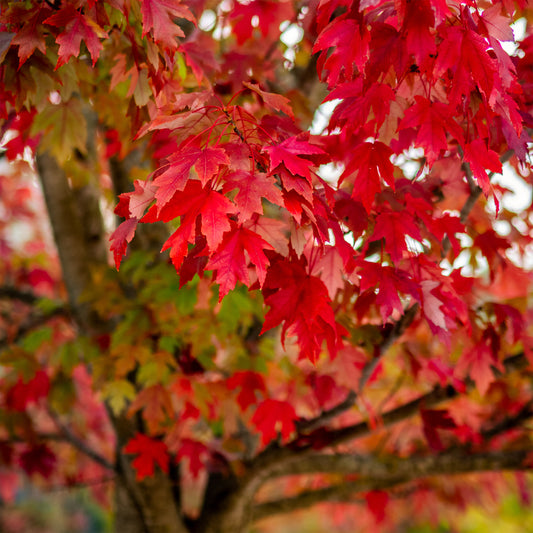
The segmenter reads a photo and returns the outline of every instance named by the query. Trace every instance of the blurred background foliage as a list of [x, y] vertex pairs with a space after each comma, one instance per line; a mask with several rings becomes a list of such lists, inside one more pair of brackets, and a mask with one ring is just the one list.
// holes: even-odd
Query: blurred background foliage
[[14, 503], [8, 505], [4, 504], [0, 506], [0, 533], [110, 533], [112, 529], [112, 518], [110, 510], [98, 503], [88, 489], [69, 489], [61, 488], [56, 491], [48, 491], [44, 492], [34, 486], [28, 484], [18, 494]]

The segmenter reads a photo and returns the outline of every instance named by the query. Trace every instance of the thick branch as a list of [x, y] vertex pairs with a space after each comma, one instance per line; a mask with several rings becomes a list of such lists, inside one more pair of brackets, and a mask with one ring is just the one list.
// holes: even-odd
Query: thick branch
[[[256, 457], [252, 464], [245, 484], [257, 490], [266, 480], [276, 477], [299, 473], [306, 463], [308, 457], [313, 457], [312, 463], [315, 472], [319, 462], [315, 462], [315, 453], [312, 449], [313, 435], [299, 436], [286, 447], [272, 447]], [[421, 407], [431, 407], [458, 396], [459, 394], [452, 386], [444, 387], [437, 386], [430, 392], [385, 413], [381, 417], [382, 427], [386, 427], [405, 420], [418, 414]], [[354, 425], [338, 429], [321, 431], [319, 438], [324, 448], [336, 445], [368, 435], [372, 431], [367, 422], [363, 421]], [[504, 362], [506, 373], [523, 368], [528, 364], [523, 352], [514, 356], [508, 357]], [[467, 390], [473, 387], [473, 383], [467, 383]], [[325, 453], [323, 457], [329, 457]]]
[[30, 305], [35, 304], [40, 298], [31, 291], [26, 291], [18, 289], [15, 287], [7, 285], [8, 286], [0, 286], [0, 298], [5, 299], [13, 300], [17, 300]]
[[257, 520], [279, 513], [283, 513], [305, 508], [324, 501], [348, 501], [356, 493], [365, 491], [390, 488], [398, 484], [436, 475], [453, 475], [478, 472], [515, 470], [528, 470], [532, 468], [527, 462], [527, 458], [531, 453], [532, 449], [518, 450], [471, 454], [461, 450], [456, 450], [436, 456], [418, 457], [407, 459], [388, 459], [378, 461], [372, 457], [337, 455], [315, 457], [316, 464], [325, 471], [332, 472], [360, 474], [364, 478], [316, 490], [305, 491], [295, 497], [258, 504], [253, 508], [253, 519]]
[[277, 514], [288, 513], [307, 508], [320, 503], [336, 503], [353, 501], [353, 497], [357, 493], [390, 488], [406, 481], [399, 477], [396, 481], [392, 479], [386, 482], [378, 480], [364, 480], [350, 481], [340, 484], [313, 490], [305, 491], [295, 496], [258, 504], [253, 508], [252, 515], [253, 522], [273, 516]]
[[508, 416], [503, 419], [489, 428], [481, 431], [481, 435], [484, 441], [487, 441], [496, 436], [519, 427], [520, 425], [533, 417], [533, 401], [530, 401], [522, 407], [519, 412], [512, 416]]
[[[91, 265], [102, 264], [100, 215], [97, 200], [90, 188], [76, 194], [71, 188], [65, 172], [48, 152], [37, 156], [37, 166], [43, 188], [46, 203], [69, 297], [70, 305], [80, 327], [85, 333], [98, 334], [107, 330], [112, 324], [102, 323], [89, 304], [82, 302], [81, 298], [91, 287]], [[137, 481], [131, 465], [122, 452], [122, 447], [137, 429], [123, 417], [114, 417], [112, 421], [117, 434], [117, 496], [118, 520], [139, 533], [183, 533], [185, 528], [176, 508], [172, 495], [172, 489], [167, 476], [159, 473], [153, 478], [142, 481]], [[82, 225], [82, 213], [85, 218]]]

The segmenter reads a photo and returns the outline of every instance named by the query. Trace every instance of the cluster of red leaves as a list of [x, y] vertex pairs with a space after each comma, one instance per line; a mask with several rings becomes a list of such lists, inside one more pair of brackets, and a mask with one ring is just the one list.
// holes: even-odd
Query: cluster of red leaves
[[[262, 332], [281, 325], [283, 334], [296, 338], [300, 357], [316, 363], [326, 344], [332, 357], [346, 344], [347, 330], [337, 322], [336, 312], [355, 296], [354, 312], [362, 324], [376, 314], [385, 323], [403, 313], [407, 302], [418, 303], [429, 329], [450, 344], [452, 331], [460, 330], [473, 340], [462, 354], [456, 371], [438, 375], [444, 382], [470, 375], [485, 395], [499, 365], [500, 345], [491, 341], [490, 323], [472, 324], [471, 315], [484, 288], [483, 283], [458, 270], [446, 275], [440, 262], [445, 255], [452, 261], [463, 249], [456, 234], [477, 234], [484, 227], [495, 236], [482, 216], [467, 225], [458, 215], [476, 182], [499, 206], [488, 173], [502, 172], [501, 156], [511, 149], [518, 160], [525, 161], [528, 138], [523, 125], [532, 121], [519, 77], [520, 61], [507, 55], [499, 41], [512, 40], [508, 20], [515, 7], [498, 2], [486, 9], [427, 0], [419, 2], [374, 2], [320, 1], [306, 35], [318, 56], [318, 73], [331, 89], [325, 101], [340, 100], [331, 117], [328, 136], [315, 136], [299, 129], [288, 99], [268, 91], [268, 74], [262, 86], [234, 76], [231, 83], [237, 92], [229, 99], [215, 87], [179, 95], [151, 115], [151, 121], [140, 129], [139, 136], [151, 135], [160, 158], [157, 170], [145, 181], [136, 181], [135, 191], [122, 195], [116, 212], [126, 219], [111, 237], [117, 268], [138, 223], [175, 222], [177, 228], [165, 244], [182, 283], [211, 270], [221, 299], [241, 283], [252, 289], [261, 289], [268, 309]], [[252, 420], [265, 444], [280, 434], [286, 440], [294, 430], [295, 413], [288, 402], [267, 398], [258, 405]], [[231, 16], [239, 45], [253, 40], [252, 22], [240, 27], [236, 22], [258, 17], [265, 36], [272, 21], [265, 1], [237, 7]], [[443, 449], [438, 430], [457, 427], [446, 412], [423, 411], [423, 431], [432, 449]], [[400, 159], [414, 147], [424, 150], [417, 179], [405, 178]], [[261, 383], [250, 380], [237, 397], [242, 409], [257, 401], [256, 391], [264, 391]], [[502, 269], [511, 268], [509, 260], [498, 254], [499, 268], [489, 250], [477, 236], [475, 243], [501, 277]], [[321, 165], [332, 162], [343, 168], [335, 186], [322, 178]], [[512, 246], [509, 239], [497, 237], [501, 251]]]
[[[194, 274], [212, 270], [222, 298], [240, 282], [252, 288], [262, 288], [270, 308], [263, 331], [282, 323], [284, 332], [297, 336], [302, 356], [316, 361], [325, 339], [333, 355], [342, 336], [329, 303], [346, 279], [351, 281], [367, 299], [364, 305], [375, 304], [386, 321], [393, 311], [402, 312], [401, 296], [417, 300], [432, 330], [444, 336], [467, 316], [458, 279], [444, 278], [431, 259], [413, 252], [417, 243], [451, 241], [455, 255], [461, 248], [454, 235], [467, 231], [457, 215], [439, 208], [435, 195], [439, 186], [468, 189], [460, 172], [453, 183], [439, 181], [433, 176], [416, 182], [406, 181], [392, 160], [414, 146], [424, 149], [426, 167], [430, 172], [437, 163], [451, 165], [462, 158], [487, 196], [492, 190], [486, 171], [501, 172], [498, 156], [510, 148], [523, 159], [527, 138], [523, 133], [521, 110], [525, 103], [514, 65], [498, 41], [512, 37], [504, 26], [508, 21], [500, 3], [483, 11], [427, 1], [370, 7], [356, 2], [322, 2], [317, 6], [314, 51], [319, 53], [318, 70], [332, 90], [326, 100], [342, 99], [332, 115], [329, 130], [341, 132], [319, 139], [297, 129], [287, 101], [250, 83], [227, 103], [212, 89], [175, 96], [173, 105], [161, 107], [139, 134], [156, 133], [166, 157], [147, 181], [136, 181], [134, 192], [123, 195], [116, 212], [127, 219], [111, 237], [117, 267], [138, 223], [179, 220], [179, 226], [165, 244], [183, 284]], [[331, 161], [344, 166], [336, 191], [317, 174], [320, 165]], [[253, 13], [269, 26], [262, 2], [253, 2], [249, 8], [239, 7], [233, 15], [238, 21]], [[382, 262], [388, 258], [394, 266], [369, 263], [366, 250], [381, 240]], [[346, 242], [345, 235], [364, 240], [359, 251]], [[250, 38], [248, 30], [237, 30], [240, 44]], [[328, 244], [335, 238], [335, 254]]]
[[[21, 91], [0, 84], [0, 115], [15, 135], [7, 146], [10, 159], [22, 155], [25, 147], [35, 148], [38, 139], [31, 130], [36, 108], [24, 104], [32, 92], [21, 80], [28, 76], [30, 59], [63, 85], [62, 68], [88, 51], [93, 68], [102, 67], [108, 93], [124, 85], [133, 138], [147, 140], [155, 169], [146, 179], [136, 179], [133, 192], [122, 194], [115, 213], [125, 219], [111, 236], [111, 249], [118, 269], [139, 224], [168, 223], [175, 229], [164, 245], [183, 285], [197, 275], [218, 288], [220, 302], [240, 284], [262, 292], [267, 309], [262, 334], [280, 325], [283, 341], [295, 338], [299, 358], [317, 365], [325, 347], [351, 379], [359, 360], [350, 352], [350, 364], [342, 362], [360, 328], [378, 324], [382, 333], [413, 304], [421, 308], [414, 326], [439, 336], [456, 356], [412, 356], [429, 337], [412, 338], [408, 350], [413, 378], [444, 385], [471, 377], [483, 396], [495, 380], [493, 369], [501, 367], [502, 344], [515, 345], [525, 337], [525, 320], [514, 303], [495, 303], [525, 295], [525, 290], [505, 284], [504, 277], [521, 271], [506, 257], [513, 238], [496, 234], [486, 210], [478, 209], [467, 219], [459, 214], [478, 186], [499, 205], [490, 176], [501, 171], [508, 152], [514, 167], [527, 159], [527, 127], [531, 127], [532, 37], [522, 42], [523, 58], [506, 54], [501, 42], [514, 40], [510, 24], [525, 6], [525, 1], [497, 0], [481, 9], [479, 2], [456, 3], [443, 0], [312, 0], [299, 12], [291, 1], [254, 0], [219, 9], [218, 18], [233, 31], [232, 46], [224, 53], [212, 33], [182, 29], [198, 19], [206, 5], [203, 1], [127, 0], [62, 3], [57, 10], [49, 3], [12, 4], [0, 20], [14, 34], [10, 44], [16, 49], [0, 67], [19, 81]], [[302, 96], [276, 94], [275, 66], [283, 61], [278, 49], [280, 22], [297, 21], [305, 30], [302, 47], [317, 55], [318, 73], [329, 89], [325, 102], [337, 102], [325, 134], [312, 134], [302, 125], [298, 109]], [[151, 437], [138, 434], [124, 449], [135, 456], [138, 478], [153, 474], [156, 466], [167, 473], [170, 461], [188, 458], [191, 472], [196, 476], [210, 456], [204, 444], [185, 436], [174, 447], [155, 436], [175, 413], [169, 390], [159, 383], [142, 388], [130, 407], [130, 414], [142, 410]], [[280, 436], [287, 441], [295, 431], [296, 410], [283, 392], [275, 393], [257, 372], [239, 371], [225, 381], [220, 389], [234, 397], [242, 413], [257, 406], [249, 421], [261, 435], [262, 445]], [[447, 411], [423, 410], [421, 428], [432, 450], [441, 450], [445, 433], [465, 431]], [[308, 375], [307, 385], [320, 405], [353, 386], [338, 372]], [[464, 247], [458, 234], [472, 237], [472, 258], [479, 254], [488, 261], [488, 280], [452, 266]], [[12, 388], [10, 406], [21, 410], [47, 393], [42, 383], [27, 391], [22, 383]], [[107, 156], [123, 157], [130, 143], [107, 118]], [[199, 419], [201, 413], [192, 399], [180, 413], [180, 421]], [[120, 48], [111, 33], [116, 20], [135, 21], [130, 27], [123, 23]], [[379, 492], [368, 495], [370, 509], [383, 508], [386, 498]], [[403, 158], [416, 159], [419, 165], [414, 177], [403, 169]], [[340, 170], [337, 180], [326, 179], [323, 165], [332, 163]], [[520, 272], [520, 281], [529, 284], [529, 275]], [[522, 236], [521, 251], [529, 242], [529, 236]], [[189, 78], [174, 73], [189, 69]]]

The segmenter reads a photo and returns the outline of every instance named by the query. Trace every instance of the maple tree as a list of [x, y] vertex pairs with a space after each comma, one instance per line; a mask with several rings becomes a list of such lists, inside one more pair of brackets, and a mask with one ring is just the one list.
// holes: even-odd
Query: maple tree
[[114, 501], [116, 530], [125, 533], [238, 533], [273, 516], [327, 503], [329, 526], [384, 531], [516, 489], [526, 500], [533, 448], [529, 429], [533, 412], [530, 282], [532, 198], [517, 210], [509, 202], [504, 170], [530, 186], [529, 147], [533, 116], [533, 35], [529, 35], [533, 7], [525, 0], [246, 0], [1, 0], [0, 5], [0, 118], [3, 153], [0, 180], [0, 329], [0, 497], [11, 502], [24, 475], [42, 487], [90, 485], [99, 499]]

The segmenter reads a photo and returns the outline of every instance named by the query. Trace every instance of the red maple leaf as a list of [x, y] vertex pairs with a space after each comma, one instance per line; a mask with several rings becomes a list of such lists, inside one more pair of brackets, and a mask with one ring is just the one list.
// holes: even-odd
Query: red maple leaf
[[365, 497], [368, 507], [370, 511], [374, 517], [377, 524], [381, 523], [385, 520], [386, 514], [386, 508], [389, 501], [389, 496], [388, 492], [376, 490], [367, 493]]
[[188, 419], [197, 420], [200, 418], [200, 411], [198, 408], [188, 401], [186, 401], [185, 406], [181, 413], [180, 414], [180, 418], [183, 422], [184, 421]]
[[281, 435], [282, 439], [287, 439], [295, 430], [295, 422], [297, 418], [294, 408], [290, 402], [271, 399], [265, 399], [258, 406], [251, 420], [257, 429], [261, 434], [261, 442], [265, 444], [278, 437], [278, 431]]
[[406, 212], [392, 211], [377, 214], [373, 237], [376, 239], [385, 238], [385, 250], [390, 254], [391, 258], [395, 263], [401, 259], [404, 251], [408, 250], [406, 236], [409, 236], [418, 241], [422, 240], [418, 227], [410, 214]]
[[162, 173], [158, 173], [154, 180], [154, 186], [157, 187], [156, 197], [158, 207], [161, 208], [172, 198], [175, 192], [184, 190], [188, 180], [191, 168], [194, 167], [203, 186], [214, 176], [220, 166], [230, 162], [225, 152], [222, 148], [217, 148], [209, 147], [202, 149], [191, 146], [181, 149], [173, 155], [168, 158], [166, 168]]
[[449, 414], [447, 410], [442, 409], [438, 410], [421, 409], [421, 417], [423, 424], [423, 431], [430, 447], [434, 451], [439, 452], [444, 450], [444, 446], [438, 433], [437, 429], [442, 429], [451, 430], [456, 428], [456, 425], [453, 419]]
[[353, 187], [352, 196], [361, 202], [369, 213], [374, 201], [375, 194], [381, 191], [381, 181], [383, 180], [394, 189], [394, 177], [393, 175], [394, 167], [389, 159], [393, 154], [392, 150], [385, 144], [376, 141], [375, 143], [365, 142], [357, 146], [353, 152], [344, 172], [339, 179], [340, 184], [346, 179], [353, 182]]
[[13, 120], [9, 121], [9, 129], [12, 137], [6, 142], [4, 142], [2, 147], [5, 151], [5, 155], [9, 161], [14, 161], [18, 156], [23, 156], [24, 151], [28, 146], [33, 152], [39, 143], [40, 135], [34, 136], [31, 133], [31, 128], [37, 111], [34, 109], [30, 111], [23, 110], [15, 116]]
[[262, 237], [279, 253], [285, 257], [288, 253], [288, 240], [286, 235], [287, 225], [285, 222], [263, 216], [253, 215], [255, 216], [243, 224], [244, 227], [256, 233]]
[[240, 387], [240, 391], [237, 396], [237, 401], [242, 411], [244, 412], [248, 406], [255, 404], [257, 400], [256, 391], [266, 393], [266, 388], [264, 380], [262, 376], [256, 372], [250, 371], [237, 371], [225, 382], [230, 390], [234, 390]]
[[418, 286], [410, 277], [406, 272], [391, 266], [386, 266], [367, 261], [361, 261], [360, 267], [357, 271], [361, 278], [361, 291], [365, 291], [369, 290], [373, 292], [377, 286], [379, 291], [375, 300], [383, 320], [385, 322], [391, 318], [395, 309], [399, 314], [403, 314], [403, 305], [399, 294], [410, 295], [416, 299], [418, 296]]
[[[436, 49], [435, 35], [432, 32], [435, 22], [435, 18], [432, 5], [429, 0], [419, 0], [412, 2], [403, 0], [400, 5], [405, 9], [399, 9], [399, 17], [402, 21], [402, 32], [405, 36], [407, 53], [414, 55], [416, 61], [421, 66], [435, 53]], [[396, 5], [400, 4], [396, 1]]]
[[316, 398], [320, 405], [323, 406], [329, 401], [330, 401], [335, 392], [339, 390], [343, 390], [337, 383], [333, 377], [329, 375], [320, 375], [313, 372], [306, 379], [306, 383], [311, 387]]
[[290, 100], [282, 95], [265, 91], [264, 91], [256, 84], [244, 82], [243, 85], [258, 94], [263, 100], [266, 106], [276, 111], [279, 111], [284, 113], [290, 117], [294, 119], [294, 115], [290, 104]]
[[188, 458], [188, 467], [191, 473], [194, 478], [198, 477], [201, 470], [205, 467], [205, 463], [209, 450], [203, 443], [186, 438], [181, 440], [181, 445], [177, 452], [176, 457], [177, 462], [185, 458]]
[[335, 109], [330, 122], [330, 127], [340, 127], [350, 129], [357, 129], [367, 124], [371, 117], [374, 117], [376, 129], [380, 128], [383, 124], [390, 111], [391, 102], [395, 101], [395, 93], [389, 85], [381, 83], [374, 83], [369, 86], [363, 83], [363, 79], [359, 78], [354, 81], [340, 84], [331, 91], [325, 101], [330, 101], [340, 99], [342, 100]]
[[475, 85], [488, 100], [498, 79], [497, 65], [494, 59], [490, 57], [487, 51], [489, 46], [482, 36], [469, 29], [456, 27], [447, 27], [440, 32], [443, 40], [439, 45], [439, 52], [435, 68], [435, 74], [440, 76], [449, 69], [454, 74], [449, 95], [449, 102], [453, 105], [459, 102], [462, 95], [468, 95]]
[[461, 143], [465, 142], [463, 132], [453, 118], [453, 107], [440, 102], [433, 102], [421, 96], [417, 95], [415, 98], [416, 103], [405, 111], [405, 115], [399, 127], [400, 129], [411, 128], [417, 128], [416, 144], [425, 149], [424, 150], [430, 166], [439, 158], [441, 152], [446, 150], [448, 145], [447, 134], [450, 133]]
[[336, 353], [337, 342], [338, 338], [337, 327], [326, 286], [319, 278], [309, 275], [299, 263], [285, 260], [280, 260], [270, 267], [265, 284], [265, 303], [271, 307], [265, 317], [262, 333], [282, 323], [282, 338], [284, 339], [287, 332], [297, 336], [301, 351], [300, 357], [306, 358], [315, 363], [321, 351], [323, 341], [326, 341], [331, 354]]
[[178, 0], [141, 0], [141, 8], [143, 29], [142, 38], [151, 31], [155, 42], [160, 43], [171, 50], [175, 50], [178, 45], [176, 38], [185, 36], [181, 28], [174, 20], [176, 18], [184, 18], [194, 23], [195, 19], [188, 7], [184, 5]]
[[166, 444], [159, 440], [148, 437], [138, 432], [135, 437], [129, 440], [123, 451], [128, 454], [137, 455], [132, 464], [136, 471], [136, 477], [139, 481], [154, 474], [156, 463], [160, 467], [163, 472], [168, 473], [169, 463], [169, 457]]
[[494, 348], [490, 346], [489, 340], [485, 337], [473, 347], [465, 352], [459, 360], [456, 366], [456, 370], [459, 376], [464, 375], [468, 375], [475, 383], [480, 394], [484, 396], [495, 379], [493, 367], [503, 373], [504, 369], [502, 363], [497, 358], [494, 352]]
[[195, 242], [193, 234], [195, 227], [195, 217], [190, 217], [181, 223], [179, 228], [166, 240], [162, 248], [162, 252], [170, 248], [170, 257], [175, 268], [178, 272], [182, 267], [184, 259], [187, 256], [189, 243]]
[[314, 274], [319, 274], [320, 278], [328, 289], [328, 294], [333, 301], [338, 290], [342, 289], [344, 285], [344, 278], [343, 274], [344, 268], [344, 263], [337, 247], [333, 246], [326, 246], [323, 256], [317, 261], [311, 273]]
[[[322, 52], [318, 61], [317, 68], [320, 75], [327, 70], [327, 80], [330, 87], [336, 85], [339, 79], [350, 80], [354, 73], [354, 64], [361, 73], [368, 58], [369, 51], [370, 35], [365, 25], [361, 25], [353, 19], [344, 19], [340, 17], [336, 17], [320, 34], [313, 46], [313, 53]], [[336, 48], [330, 54], [326, 53], [331, 47]]]
[[436, 328], [447, 329], [446, 316], [443, 309], [444, 304], [438, 291], [441, 285], [438, 280], [425, 280], [420, 283], [422, 298], [422, 307], [425, 317], [430, 323], [431, 331], [437, 331]]
[[304, 177], [311, 180], [309, 167], [313, 165], [312, 161], [306, 158], [306, 156], [323, 155], [324, 151], [317, 146], [311, 144], [304, 138], [290, 137], [279, 144], [266, 147], [265, 150], [270, 154], [270, 170], [272, 174], [279, 165], [283, 165], [290, 172]]
[[18, 54], [19, 60], [19, 67], [23, 65], [29, 57], [33, 54], [36, 49], [45, 55], [46, 51], [46, 47], [44, 29], [42, 25], [43, 19], [48, 12], [43, 9], [39, 9], [34, 12], [17, 33], [12, 40], [12, 44], [19, 46]]
[[56, 69], [65, 64], [73, 56], [78, 56], [82, 39], [89, 50], [94, 66], [103, 47], [100, 39], [108, 37], [107, 33], [93, 20], [83, 13], [75, 8], [72, 4], [68, 4], [56, 13], [47, 18], [43, 23], [64, 29], [55, 40], [59, 45], [58, 60]]
[[212, 256], [206, 268], [210, 270], [216, 270], [216, 281], [220, 286], [219, 301], [235, 287], [237, 280], [249, 286], [248, 263], [253, 263], [260, 284], [263, 285], [266, 275], [266, 271], [269, 261], [263, 250], [273, 250], [272, 246], [257, 234], [241, 226], [227, 233], [219, 247]]
[[226, 176], [224, 188], [224, 192], [228, 192], [234, 189], [238, 189], [238, 192], [234, 199], [235, 204], [239, 210], [239, 220], [244, 221], [250, 219], [254, 213], [263, 214], [262, 198], [265, 198], [272, 203], [283, 206], [283, 198], [274, 178], [261, 173], [253, 173], [241, 170]]
[[[168, 222], [181, 216], [181, 225], [167, 240], [163, 246], [163, 250], [170, 249], [170, 255], [177, 271], [181, 268], [182, 262], [188, 251], [188, 243], [194, 243], [197, 236], [205, 236], [209, 250], [215, 250], [222, 241], [224, 233], [231, 229], [229, 216], [236, 211], [235, 206], [223, 195], [209, 187], [203, 188], [199, 180], [189, 180], [183, 191], [177, 191], [162, 208], [158, 209], [157, 205], [152, 206], [141, 222], [152, 222], [157, 221]], [[199, 216], [201, 217], [199, 229], [196, 223]], [[201, 234], [195, 235], [196, 229], [200, 230]]]
[[[279, 167], [277, 173], [280, 177], [283, 188], [283, 193], [284, 205], [291, 213], [299, 215], [302, 209], [301, 205], [303, 200], [307, 201], [311, 205], [313, 201], [313, 191], [312, 186], [309, 180], [299, 175], [293, 175], [282, 167]], [[291, 209], [291, 202], [295, 204], [295, 209]]]
[[22, 452], [18, 458], [20, 466], [28, 475], [39, 474], [44, 478], [49, 478], [54, 470], [57, 460], [56, 456], [46, 444], [38, 444], [29, 447]]
[[146, 210], [154, 199], [155, 198], [156, 188], [153, 182], [141, 180], [134, 180], [134, 192], [126, 193], [129, 197], [129, 216], [139, 219], [143, 216]]
[[137, 225], [138, 220], [135, 218], [129, 218], [121, 223], [114, 231], [109, 238], [110, 243], [111, 241], [110, 249], [113, 253], [116, 267], [119, 270], [122, 259], [126, 253], [128, 243], [133, 239]]
[[[491, 190], [490, 182], [486, 171], [487, 169], [498, 174], [502, 172], [502, 166], [497, 153], [492, 150], [487, 148], [486, 143], [481, 139], [476, 139], [466, 145], [464, 152], [464, 157], [465, 161], [469, 162], [473, 173], [477, 180], [485, 195], [488, 196]], [[497, 202], [496, 197], [494, 202]]]
[[5, 399], [7, 408], [16, 411], [22, 412], [31, 404], [37, 402], [39, 399], [47, 397], [50, 387], [50, 381], [48, 376], [44, 370], [38, 370], [33, 378], [25, 382], [20, 377], [15, 384], [7, 391]]

